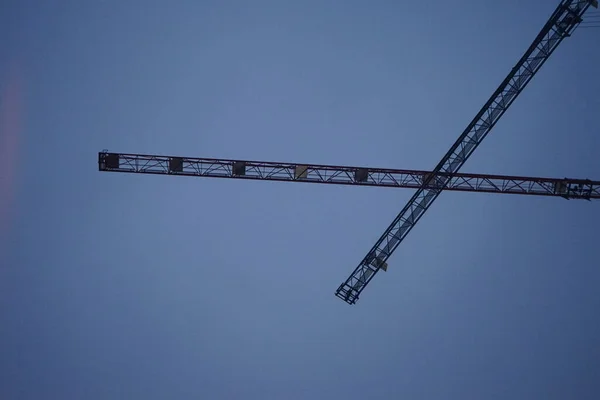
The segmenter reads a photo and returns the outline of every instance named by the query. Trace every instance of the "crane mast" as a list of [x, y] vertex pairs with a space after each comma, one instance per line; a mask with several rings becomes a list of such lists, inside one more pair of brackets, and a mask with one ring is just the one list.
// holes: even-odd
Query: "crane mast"
[[559, 197], [569, 199], [600, 199], [600, 182], [584, 179], [524, 177], [481, 174], [458, 173], [451, 175], [443, 172], [433, 177], [431, 171], [410, 170], [307, 164], [204, 158], [103, 152], [98, 153], [98, 167], [100, 171], [130, 173], [205, 177], [292, 182], [419, 189], [425, 182], [429, 188], [444, 185], [443, 190], [474, 192], [514, 194]]
[[[562, 0], [525, 53], [434, 169], [426, 182], [417, 191], [350, 275], [336, 290], [335, 295], [349, 304], [355, 304], [360, 294], [380, 269], [387, 270], [387, 260], [451, 180], [453, 176], [462, 166], [558, 46], [564, 38], [569, 36], [582, 20], [582, 16], [591, 4], [592, 0]], [[433, 177], [440, 177], [440, 173], [444, 173], [439, 184], [432, 187], [429, 183]]]

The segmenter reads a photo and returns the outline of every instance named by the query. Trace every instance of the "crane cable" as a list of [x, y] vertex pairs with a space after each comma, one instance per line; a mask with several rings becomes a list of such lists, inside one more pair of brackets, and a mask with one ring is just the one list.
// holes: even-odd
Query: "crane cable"
[[577, 28], [600, 28], [600, 11], [587, 11], [589, 12], [585, 14], [583, 21], [579, 24]]

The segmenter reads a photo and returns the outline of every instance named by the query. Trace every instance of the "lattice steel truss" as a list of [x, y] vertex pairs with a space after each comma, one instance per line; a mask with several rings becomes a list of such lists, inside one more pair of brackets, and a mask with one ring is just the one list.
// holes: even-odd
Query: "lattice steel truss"
[[351, 305], [357, 301], [360, 294], [381, 268], [387, 268], [387, 260], [439, 195], [446, 184], [450, 182], [453, 175], [457, 172], [502, 116], [565, 37], [569, 36], [582, 20], [582, 16], [591, 4], [591, 0], [562, 0], [556, 9], [525, 53], [435, 168], [431, 177], [438, 176], [442, 172], [449, 174], [434, 188], [426, 184], [418, 190], [351, 274], [338, 288], [334, 294]]
[[559, 197], [569, 199], [600, 199], [600, 181], [585, 179], [524, 177], [481, 174], [457, 173], [450, 176], [443, 172], [432, 178], [432, 171], [409, 170], [289, 163], [237, 160], [117, 153], [104, 152], [98, 154], [99, 171], [152, 174], [257, 180], [381, 187], [409, 188], [418, 189], [424, 184], [433, 188], [443, 186], [443, 190], [458, 191], [513, 194]]
[[563, 40], [570, 35], [582, 21], [582, 17], [591, 4], [597, 8], [597, 0], [562, 0], [525, 53], [434, 169], [430, 171], [402, 170], [356, 167], [199, 158], [101, 152], [98, 159], [100, 171], [245, 179], [383, 187], [416, 188], [416, 192], [351, 274], [336, 290], [335, 295], [349, 304], [355, 304], [360, 294], [380, 269], [387, 270], [387, 260], [443, 190], [447, 190], [563, 197], [569, 199], [600, 199], [600, 182], [583, 179], [519, 177], [458, 173], [462, 166]]

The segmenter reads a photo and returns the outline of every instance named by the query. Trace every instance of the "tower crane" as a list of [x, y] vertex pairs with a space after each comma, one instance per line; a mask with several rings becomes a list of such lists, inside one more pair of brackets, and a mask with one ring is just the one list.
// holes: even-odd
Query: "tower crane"
[[425, 185], [430, 188], [443, 187], [443, 190], [555, 197], [573, 199], [600, 200], [600, 182], [586, 179], [525, 177], [482, 174], [456, 173], [451, 176], [443, 171], [436, 176], [430, 171], [325, 165], [239, 160], [119, 153], [104, 151], [98, 153], [98, 171], [162, 175], [186, 176], [291, 182], [401, 188], [413, 188], [418, 189]]
[[339, 285], [334, 294], [349, 304], [355, 304], [361, 293], [380, 269], [387, 270], [389, 258], [442, 191], [447, 190], [552, 196], [570, 199], [600, 199], [600, 182], [583, 179], [518, 177], [459, 173], [459, 170], [555, 50], [565, 37], [569, 37], [581, 22], [584, 14], [590, 6], [598, 7], [598, 0], [562, 0], [524, 54], [432, 171], [400, 170], [373, 168], [231, 160], [101, 152], [98, 159], [100, 171], [248, 179], [409, 188], [417, 189], [412, 197], [346, 280]]

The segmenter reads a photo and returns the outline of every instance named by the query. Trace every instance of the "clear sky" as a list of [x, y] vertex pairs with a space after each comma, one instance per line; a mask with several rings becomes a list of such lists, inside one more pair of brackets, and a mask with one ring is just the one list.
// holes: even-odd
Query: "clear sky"
[[[469, 0], [416, 2], [339, 0], [299, 1], [4, 1], [0, 7], [0, 199], [0, 398], [5, 399], [499, 399], [596, 399], [600, 397], [600, 262], [598, 257], [600, 202], [456, 192], [443, 193], [390, 259], [388, 272], [378, 274], [353, 307], [333, 295], [413, 193], [408, 190], [101, 173], [97, 168], [98, 150], [125, 152], [417, 169], [432, 169], [533, 40], [559, 1], [491, 1]], [[580, 29], [566, 39], [463, 168], [464, 172], [600, 179], [599, 29]]]

